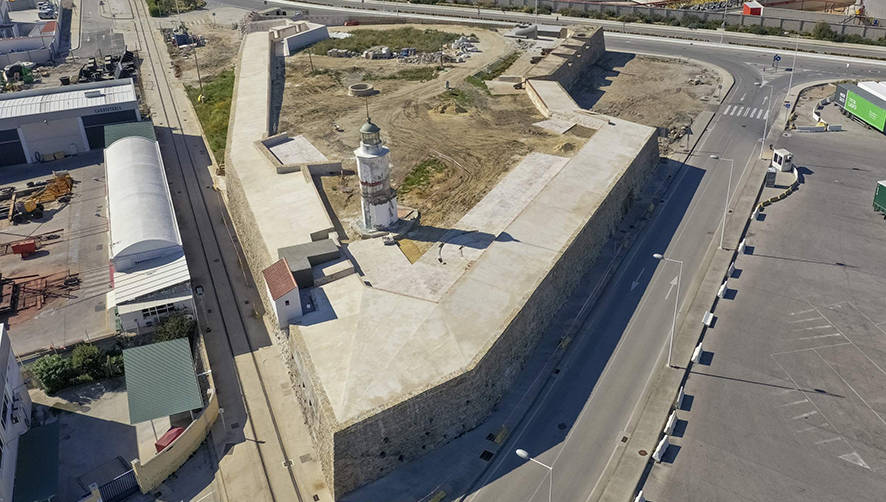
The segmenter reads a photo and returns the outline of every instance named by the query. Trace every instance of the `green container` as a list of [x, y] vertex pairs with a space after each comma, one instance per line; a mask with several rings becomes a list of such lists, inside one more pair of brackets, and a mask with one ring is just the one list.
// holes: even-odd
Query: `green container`
[[876, 187], [873, 203], [874, 210], [886, 215], [886, 180], [882, 181], [879, 181]]
[[848, 91], [846, 97], [844, 108], [850, 113], [882, 132], [886, 129], [886, 110], [874, 104], [852, 91]]

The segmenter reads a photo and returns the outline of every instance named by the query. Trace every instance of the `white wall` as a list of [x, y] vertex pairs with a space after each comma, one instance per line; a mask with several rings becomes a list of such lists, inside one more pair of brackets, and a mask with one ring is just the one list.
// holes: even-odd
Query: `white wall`
[[[296, 288], [274, 301], [275, 305], [275, 313], [278, 320], [278, 324], [281, 329], [286, 328], [289, 324], [302, 316], [301, 302], [298, 288]], [[271, 298], [270, 293], [267, 297]]]
[[329, 38], [327, 27], [323, 25], [316, 25], [312, 23], [303, 23], [308, 26], [308, 30], [295, 34], [284, 39], [284, 55], [289, 56], [301, 49], [315, 43]]
[[81, 121], [79, 117], [69, 118], [25, 124], [19, 128], [26, 139], [27, 145], [25, 152], [29, 163], [35, 162], [35, 152], [39, 152], [45, 156], [61, 151], [71, 154], [89, 151], [89, 147]]
[[[12, 498], [19, 436], [28, 430], [31, 412], [31, 402], [18, 365], [10, 347], [6, 365], [6, 381], [0, 388], [2, 392], [0, 396], [0, 410], [2, 410], [3, 396], [7, 396], [9, 405], [7, 417], [0, 416], [0, 441], [3, 445], [2, 462], [0, 462], [0, 501], [11, 502]], [[7, 337], [4, 326], [0, 323], [0, 337]], [[4, 345], [8, 345], [8, 341], [4, 341]], [[12, 422], [17, 419], [17, 423]]]
[[[153, 331], [161, 321], [161, 319], [170, 316], [167, 312], [161, 315], [145, 318], [141, 310], [137, 310], [130, 312], [119, 313], [118, 309], [118, 316], [120, 320], [121, 327], [124, 331], [136, 333], [143, 333]], [[193, 299], [175, 302], [171, 302], [176, 310], [182, 310], [193, 315], [195, 311]]]

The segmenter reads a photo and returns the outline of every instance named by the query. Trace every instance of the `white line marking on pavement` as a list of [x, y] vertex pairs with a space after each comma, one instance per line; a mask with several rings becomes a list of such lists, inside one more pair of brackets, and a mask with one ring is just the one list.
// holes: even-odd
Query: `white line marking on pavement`
[[758, 109], [755, 119], [760, 119], [762, 115], [763, 111], [763, 109]]
[[817, 316], [815, 317], [807, 318], [789, 321], [787, 322], [792, 324], [797, 323], [806, 322], [814, 320], [819, 320], [822, 318]]
[[811, 431], [819, 428], [814, 426], [810, 426], [800, 429], [798, 429], [793, 432], [798, 433], [799, 433]]
[[739, 100], [741, 102], [743, 102], [745, 99], [747, 95], [745, 92]]
[[769, 110], [767, 109], [765, 114], [764, 115], [763, 120], [768, 120]]
[[814, 410], [792, 417], [792, 420], [804, 419], [816, 414], [818, 414], [818, 411]]
[[819, 445], [828, 443], [836, 441], [843, 439], [842, 437], [838, 436], [839, 437], [835, 437], [827, 439], [814, 442], [814, 444]]
[[751, 111], [751, 108], [749, 106], [744, 112], [742, 115], [743, 117], [747, 117], [749, 112]]
[[821, 349], [828, 348], [836, 347], [846, 345], [852, 345], [852, 343], [847, 341], [842, 343], [828, 345], [815, 347], [805, 348], [788, 351], [778, 352], [770, 354], [772, 356], [785, 355], [804, 351]]
[[725, 115], [729, 115], [729, 113], [733, 108], [734, 105], [729, 105], [725, 110], [723, 113]]
[[806, 330], [810, 330], [827, 328], [831, 328], [833, 326], [829, 324], [825, 324], [827, 325], [822, 325], [810, 327], [800, 328], [795, 328], [794, 331]]
[[[852, 345], [861, 352], [864, 357], [876, 367], [886, 376], [886, 371], [878, 364], [872, 359], [852, 341], [849, 337], [845, 337], [845, 333], [844, 336], [848, 341]], [[824, 320], [832, 324], [831, 322], [820, 310], [816, 309], [820, 315], [824, 318]], [[841, 330], [835, 326], [833, 327], [842, 334]], [[857, 308], [855, 312], [859, 312]]]
[[794, 316], [792, 315], [795, 315], [809, 313], [814, 311], [817, 309], [811, 308], [813, 309], [802, 310], [804, 311], [793, 312], [788, 315]]
[[784, 407], [791, 406], [804, 403], [809, 402], [809, 400], [804, 398], [805, 399], [795, 401], [793, 402], [783, 404], [778, 407]]
[[864, 462], [864, 461], [858, 453], [854, 451], [854, 452], [847, 454], [838, 456], [839, 458], [867, 469], [871, 470], [870, 466]]
[[741, 112], [744, 108], [743, 106], [741, 107], [736, 107], [736, 108], [730, 115], [732, 116], [738, 114], [739, 116]]
[[841, 337], [842, 335], [838, 333], [837, 333], [832, 334], [820, 335], [804, 337], [789, 339], [792, 340], [798, 340], [796, 341], [805, 340], [816, 339], [820, 338], [833, 337], [838, 336], [836, 337]]
[[854, 388], [849, 382], [844, 379], [842, 375], [838, 372], [836, 370], [831, 363], [824, 359], [821, 354], [816, 351], [815, 352], [819, 357], [840, 379], [862, 402], [883, 424], [886, 424], [886, 419], [871, 406]]
[[762, 103], [764, 106], [767, 100], [768, 100], [769, 96], [765, 95], [763, 97]]

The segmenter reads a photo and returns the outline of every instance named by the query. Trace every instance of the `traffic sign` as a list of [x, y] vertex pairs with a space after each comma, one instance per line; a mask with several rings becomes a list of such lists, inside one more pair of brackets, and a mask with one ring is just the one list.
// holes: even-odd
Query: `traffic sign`
[[776, 55], [773, 56], [773, 60], [775, 61], [779, 61], [781, 60], [781, 56], [776, 54]]
[[791, 106], [790, 102], [785, 102], [784, 105], [786, 109], [790, 109], [791, 107]]

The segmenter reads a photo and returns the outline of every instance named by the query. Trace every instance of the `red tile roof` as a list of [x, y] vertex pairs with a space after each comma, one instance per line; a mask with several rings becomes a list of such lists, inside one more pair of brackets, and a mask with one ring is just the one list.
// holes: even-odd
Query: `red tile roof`
[[265, 280], [273, 300], [276, 300], [298, 287], [287, 262], [284, 257], [262, 271]]

